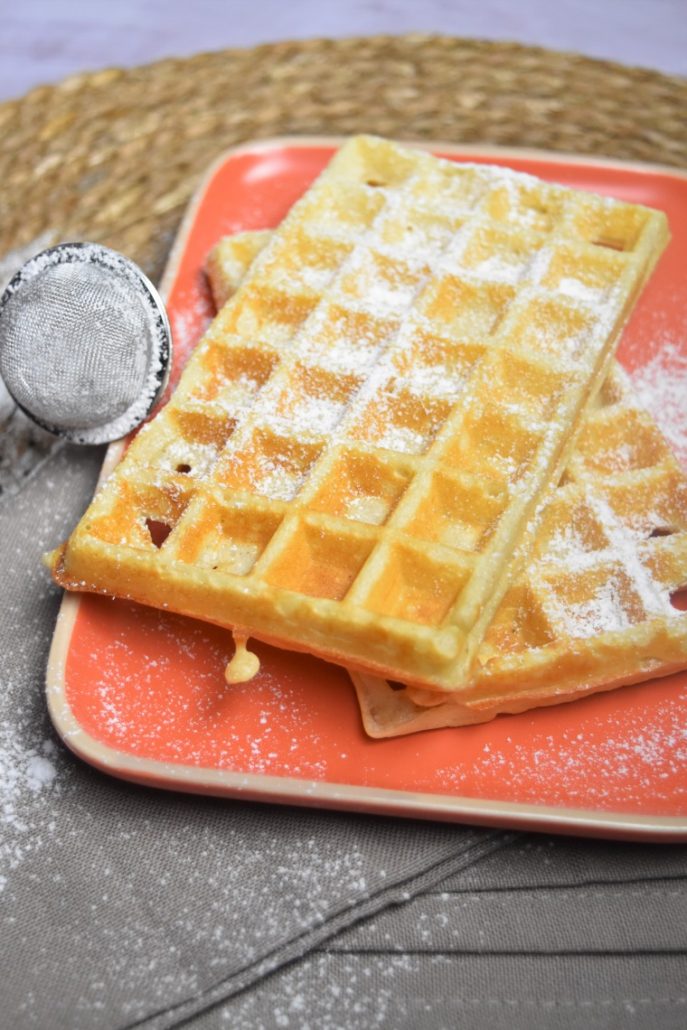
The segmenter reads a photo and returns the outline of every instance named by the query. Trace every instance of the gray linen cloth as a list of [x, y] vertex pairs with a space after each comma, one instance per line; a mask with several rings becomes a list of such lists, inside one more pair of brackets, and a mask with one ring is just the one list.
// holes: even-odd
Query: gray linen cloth
[[269, 1030], [274, 1027], [361, 1030], [377, 1026], [405, 1030], [450, 1030], [457, 1027], [521, 1030], [653, 1027], [680, 1030], [687, 1026], [687, 851], [684, 847], [580, 841], [522, 835], [509, 845], [454, 874], [401, 907], [395, 906], [356, 924], [306, 956], [188, 1024], [194, 1030]]

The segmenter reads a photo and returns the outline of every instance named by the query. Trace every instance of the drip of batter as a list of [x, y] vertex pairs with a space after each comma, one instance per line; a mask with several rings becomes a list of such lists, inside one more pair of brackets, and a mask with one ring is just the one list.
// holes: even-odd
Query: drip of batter
[[225, 669], [225, 679], [228, 684], [236, 684], [249, 681], [257, 674], [260, 668], [260, 660], [257, 655], [247, 650], [248, 635], [237, 632], [232, 633], [235, 645], [235, 653]]

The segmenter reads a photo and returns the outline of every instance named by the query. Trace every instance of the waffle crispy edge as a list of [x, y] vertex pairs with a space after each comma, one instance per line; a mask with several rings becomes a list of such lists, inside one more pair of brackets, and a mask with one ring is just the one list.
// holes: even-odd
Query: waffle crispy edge
[[[390, 737], [428, 729], [481, 723], [502, 714], [571, 701], [588, 694], [671, 673], [687, 666], [687, 616], [677, 614], [669, 605], [670, 593], [687, 585], [687, 480], [650, 415], [637, 403], [626, 375], [615, 362], [597, 398], [586, 413], [567, 471], [565, 485], [553, 493], [536, 548], [534, 577], [530, 580], [530, 566], [504, 600], [478, 656], [477, 667], [465, 685], [463, 704], [428, 693], [423, 704], [414, 703], [412, 691], [373, 676], [352, 672], [366, 731], [374, 737]], [[652, 584], [648, 611], [634, 612], [634, 620], [620, 630], [603, 630], [603, 612], [599, 612], [598, 633], [592, 625], [584, 636], [570, 637], [562, 624], [539, 624], [539, 638], [527, 639], [526, 626], [538, 623], [534, 610], [525, 611], [525, 599], [536, 587], [544, 604], [551, 590], [551, 573], [574, 557], [593, 566], [605, 549], [621, 568], [626, 551], [636, 552]], [[224, 238], [212, 251], [207, 268], [218, 307], [237, 289], [250, 261], [269, 240], [269, 230]], [[616, 497], [611, 529], [622, 533], [604, 549], [604, 496]], [[601, 492], [602, 521], [585, 505]], [[632, 490], [638, 479], [651, 482], [651, 493]], [[507, 655], [500, 653], [505, 640]], [[654, 502], [662, 494], [658, 509]]]

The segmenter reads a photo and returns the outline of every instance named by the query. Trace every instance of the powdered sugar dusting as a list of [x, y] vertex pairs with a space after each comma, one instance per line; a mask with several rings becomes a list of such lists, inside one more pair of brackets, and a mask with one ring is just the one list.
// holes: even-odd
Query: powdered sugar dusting
[[209, 325], [210, 320], [205, 299], [198, 299], [191, 309], [187, 307], [172, 310], [170, 317], [172, 337], [176, 360], [175, 364], [183, 365], [193, 349]]
[[5, 720], [0, 726], [0, 892], [7, 886], [9, 873], [19, 866], [28, 853], [36, 847], [37, 841], [34, 822], [42, 821], [44, 807], [58, 788], [55, 760], [56, 750], [54, 743], [50, 739], [38, 740], [34, 743], [23, 742], [17, 728]]
[[589, 638], [598, 634], [623, 630], [631, 624], [628, 618], [621, 593], [613, 578], [609, 578], [606, 582], [602, 583], [594, 596], [576, 604], [561, 605], [556, 599], [549, 600], [549, 608], [565, 626], [565, 631], [569, 636]]
[[[376, 1027], [401, 1025], [394, 1020], [403, 1019], [403, 1025], [414, 1025], [409, 1010], [419, 1008], [406, 1000], [402, 986], [410, 974], [417, 973], [419, 962], [417, 956], [388, 954], [380, 955], [356, 954], [332, 955], [326, 952], [316, 952], [304, 960], [281, 971], [276, 978], [264, 983], [261, 990], [242, 994], [218, 1013], [218, 1026], [259, 1030], [288, 1028], [292, 1030], [316, 1027], [320, 1030], [372, 1030]], [[411, 1014], [421, 1020], [428, 1012]]]
[[663, 342], [655, 356], [646, 364], [632, 372], [633, 386], [641, 404], [649, 410], [684, 467], [687, 468], [687, 348], [672, 339]]
[[522, 272], [522, 267], [514, 263], [505, 262], [499, 255], [493, 255], [486, 259], [476, 266], [475, 271], [478, 275], [487, 279], [494, 279], [503, 282], [515, 284], [521, 276]]
[[486, 741], [480, 753], [473, 757], [468, 768], [460, 761], [437, 771], [445, 789], [459, 792], [465, 782], [480, 796], [511, 797], [520, 801], [556, 805], [580, 805], [631, 811], [637, 806], [642, 810], [650, 796], [654, 812], [675, 812], [676, 802], [683, 812], [687, 797], [684, 769], [687, 758], [687, 731], [683, 716], [687, 695], [684, 690], [675, 698], [640, 704], [627, 694], [618, 716], [604, 709], [599, 716], [595, 698], [570, 708], [569, 727], [554, 736], [539, 728], [547, 715], [539, 711], [527, 725], [525, 735], [506, 736], [497, 747]]
[[314, 434], [324, 433], [332, 431], [344, 414], [345, 408], [345, 403], [324, 397], [306, 395], [295, 402], [289, 416], [289, 421], [286, 425], [305, 433]]
[[369, 278], [362, 298], [364, 305], [377, 315], [386, 313], [397, 314], [410, 306], [417, 291], [417, 286], [391, 283], [382, 279]]
[[570, 277], [563, 277], [558, 284], [559, 290], [566, 295], [593, 305], [602, 303], [606, 296], [607, 291], [601, 288], [591, 286], [577, 279]]

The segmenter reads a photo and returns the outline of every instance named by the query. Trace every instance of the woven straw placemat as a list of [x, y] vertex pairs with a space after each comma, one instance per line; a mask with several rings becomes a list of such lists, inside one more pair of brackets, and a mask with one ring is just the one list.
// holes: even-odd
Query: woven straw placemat
[[75, 76], [56, 86], [37, 88], [23, 98], [0, 105], [0, 253], [26, 244], [51, 229], [64, 238], [85, 238], [103, 242], [131, 256], [154, 278], [159, 276], [185, 204], [208, 164], [230, 145], [254, 138], [288, 134], [348, 134], [363, 130], [401, 139], [435, 139], [457, 142], [480, 141], [687, 166], [687, 80], [650, 71], [514, 44], [415, 34], [281, 43], [242, 50], [228, 50], [126, 70], [115, 69]]

